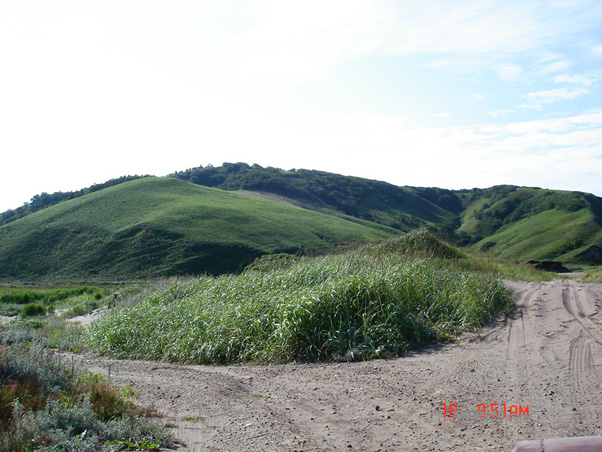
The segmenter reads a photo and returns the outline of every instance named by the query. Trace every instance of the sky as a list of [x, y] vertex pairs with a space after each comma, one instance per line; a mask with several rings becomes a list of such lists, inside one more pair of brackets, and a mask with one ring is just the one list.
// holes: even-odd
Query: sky
[[243, 0], [0, 0], [0, 211], [18, 207], [38, 193], [75, 190], [124, 175], [141, 174], [163, 175], [193, 167], [238, 162], [288, 169], [307, 168], [386, 181], [398, 185], [459, 189], [506, 184], [583, 191], [602, 196], [602, 3], [598, 0]]

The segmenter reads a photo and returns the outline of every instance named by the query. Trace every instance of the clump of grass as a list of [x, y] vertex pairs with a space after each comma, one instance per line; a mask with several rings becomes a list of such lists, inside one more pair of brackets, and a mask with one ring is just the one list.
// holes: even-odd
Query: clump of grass
[[112, 287], [98, 287], [90, 286], [68, 287], [28, 286], [0, 286], [0, 314], [14, 316], [19, 314], [24, 317], [37, 316], [53, 312], [60, 307], [63, 317], [68, 318], [88, 313], [98, 308], [105, 303], [104, 299], [116, 289]]
[[500, 272], [486, 268], [475, 259], [438, 240], [425, 231], [415, 231], [382, 244], [331, 256], [297, 258], [285, 265], [261, 266], [255, 271], [252, 267], [239, 276], [205, 277], [195, 281], [176, 281], [137, 304], [121, 310], [90, 326], [88, 341], [99, 352], [116, 356], [181, 362], [218, 363], [308, 360], [353, 360], [401, 355], [411, 348], [434, 341], [445, 341], [464, 330], [477, 328], [513, 306], [510, 297], [499, 278]]
[[591, 283], [602, 283], [602, 270], [597, 270], [599, 271], [595, 271], [587, 273], [580, 279], [582, 282]]
[[101, 376], [80, 370], [73, 365], [61, 363], [54, 353], [45, 348], [38, 342], [30, 346], [16, 343], [0, 348], [0, 452], [43, 451], [89, 451], [158, 450], [159, 446], [169, 446], [173, 444], [173, 437], [166, 429], [144, 418], [150, 411], [137, 406], [131, 395], [131, 390], [114, 387]]
[[24, 306], [20, 313], [21, 317], [30, 317], [41, 316], [46, 314], [47, 310], [46, 306], [44, 304], [37, 302], [29, 303]]
[[11, 344], [19, 342], [34, 342], [35, 340], [42, 341], [45, 347], [78, 353], [87, 348], [85, 341], [83, 340], [84, 330], [80, 325], [67, 323], [62, 317], [52, 316], [45, 317], [23, 318], [17, 318], [12, 320], [0, 328], [0, 344]]
[[495, 258], [490, 256], [486, 256], [475, 253], [471, 253], [470, 258], [457, 263], [472, 271], [483, 272], [488, 274], [497, 275], [502, 278], [510, 280], [535, 281], [550, 281], [559, 278], [556, 274], [539, 270], [528, 264], [516, 264], [501, 258]]
[[68, 319], [71, 318], [84, 315], [92, 312], [102, 306], [101, 298], [93, 297], [95, 298], [87, 298], [87, 297], [82, 300], [76, 302], [72, 305], [65, 311], [61, 313], [61, 317]]
[[54, 349], [79, 353], [86, 349], [84, 338], [85, 332], [84, 328], [78, 324], [67, 323], [63, 317], [50, 316], [46, 318], [44, 323], [38, 332], [44, 339], [47, 347]]
[[257, 259], [246, 267], [244, 271], [247, 272], [251, 271], [267, 273], [271, 272], [271, 271], [284, 269], [298, 262], [300, 258], [300, 256], [282, 253], [277, 254], [265, 255]]

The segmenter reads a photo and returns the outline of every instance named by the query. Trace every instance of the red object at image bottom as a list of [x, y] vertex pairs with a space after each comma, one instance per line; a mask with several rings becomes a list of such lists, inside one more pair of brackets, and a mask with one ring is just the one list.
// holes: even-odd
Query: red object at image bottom
[[513, 450], [513, 452], [602, 452], [602, 436], [589, 436], [587, 437], [561, 438], [548, 439], [539, 441], [521, 441]]

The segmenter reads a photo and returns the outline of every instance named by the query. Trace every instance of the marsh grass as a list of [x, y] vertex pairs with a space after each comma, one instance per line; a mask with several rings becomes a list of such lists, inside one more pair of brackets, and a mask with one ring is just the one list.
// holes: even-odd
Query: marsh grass
[[242, 274], [183, 281], [176, 280], [141, 301], [104, 318], [91, 326], [87, 340], [92, 347], [102, 353], [120, 357], [201, 363], [272, 362], [325, 360], [354, 360], [403, 355], [408, 349], [435, 341], [446, 341], [462, 331], [477, 328], [512, 307], [512, 301], [500, 279], [499, 271], [420, 230], [390, 240], [383, 243], [331, 256], [269, 259], [265, 266], [260, 262], [250, 267]]

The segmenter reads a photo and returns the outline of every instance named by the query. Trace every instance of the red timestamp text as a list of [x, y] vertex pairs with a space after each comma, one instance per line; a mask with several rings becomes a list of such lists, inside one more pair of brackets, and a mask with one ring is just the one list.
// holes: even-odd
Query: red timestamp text
[[[517, 418], [529, 415], [529, 405], [523, 406], [521, 405], [501, 403], [479, 403], [475, 409], [480, 413], [480, 418]], [[458, 405], [454, 403], [447, 404], [443, 402], [443, 414], [444, 418], [453, 418], [458, 417], [459, 412]]]

